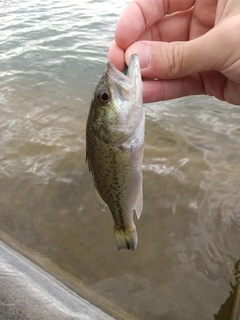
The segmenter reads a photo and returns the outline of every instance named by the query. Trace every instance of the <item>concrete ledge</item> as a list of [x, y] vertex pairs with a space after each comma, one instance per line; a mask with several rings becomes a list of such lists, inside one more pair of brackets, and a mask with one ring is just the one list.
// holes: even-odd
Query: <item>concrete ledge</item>
[[65, 320], [114, 320], [114, 318], [108, 315], [98, 308], [77, 295], [52, 276], [14, 250], [10, 248], [0, 241], [0, 320]]

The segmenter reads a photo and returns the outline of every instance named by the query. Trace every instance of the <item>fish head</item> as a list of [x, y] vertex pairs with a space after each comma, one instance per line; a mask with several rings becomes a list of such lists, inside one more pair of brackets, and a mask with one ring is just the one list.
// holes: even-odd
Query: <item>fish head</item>
[[114, 145], [120, 144], [127, 140], [134, 132], [143, 116], [142, 99], [142, 83], [138, 55], [132, 55], [130, 61], [128, 71], [126, 75], [115, 68], [111, 61], [108, 61], [106, 70], [101, 77], [97, 85], [92, 101], [90, 111], [91, 123], [92, 129], [97, 137], [107, 143], [111, 143]]

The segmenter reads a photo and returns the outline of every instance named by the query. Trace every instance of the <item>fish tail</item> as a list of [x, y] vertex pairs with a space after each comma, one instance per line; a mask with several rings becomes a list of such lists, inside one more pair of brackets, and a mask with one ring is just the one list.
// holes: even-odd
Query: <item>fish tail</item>
[[114, 232], [116, 243], [119, 252], [120, 251], [125, 251], [129, 250], [134, 251], [136, 248], [138, 241], [138, 237], [136, 227], [134, 226], [135, 227], [131, 229], [121, 230], [114, 228]]

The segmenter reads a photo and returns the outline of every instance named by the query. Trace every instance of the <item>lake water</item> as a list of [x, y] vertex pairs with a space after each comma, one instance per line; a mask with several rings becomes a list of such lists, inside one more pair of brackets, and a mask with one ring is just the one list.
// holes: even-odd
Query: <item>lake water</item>
[[107, 51], [114, 34], [116, 22], [127, 2], [114, 0], [96, 1], [6, 0], [0, 2], [0, 151], [0, 238], [62, 281], [76, 292], [118, 319], [171, 320], [229, 319], [232, 306], [231, 282], [235, 287], [234, 267], [240, 257], [240, 108], [208, 97], [192, 97], [146, 105], [146, 140], [143, 170], [144, 180], [144, 209], [140, 220], [136, 221], [139, 237], [139, 243], [136, 251], [119, 253], [116, 248], [113, 232], [113, 222], [110, 213], [101, 213], [94, 199], [93, 184], [85, 160], [85, 125], [91, 99], [97, 80], [105, 68]]

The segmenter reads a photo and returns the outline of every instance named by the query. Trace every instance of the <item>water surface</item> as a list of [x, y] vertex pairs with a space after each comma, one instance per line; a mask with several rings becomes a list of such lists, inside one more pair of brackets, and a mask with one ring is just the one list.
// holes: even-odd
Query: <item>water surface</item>
[[[113, 232], [113, 223], [110, 213], [102, 213], [95, 202], [92, 179], [85, 163], [85, 125], [90, 102], [95, 85], [105, 67], [108, 48], [113, 36], [117, 19], [128, 1], [51, 1], [17, 1], [0, 1], [1, 30], [0, 35], [0, 150], [0, 177], [1, 181], [0, 198], [0, 235], [3, 240], [16, 248], [86, 298], [119, 319], [175, 320], [222, 319], [220, 310], [229, 296], [230, 280], [235, 285], [234, 268], [240, 254], [240, 108], [208, 97], [192, 97], [146, 105], [146, 143], [143, 169], [144, 181], [144, 210], [140, 220], [136, 221], [139, 237], [139, 243], [136, 252], [117, 253]], [[230, 314], [231, 304], [224, 311]]]

